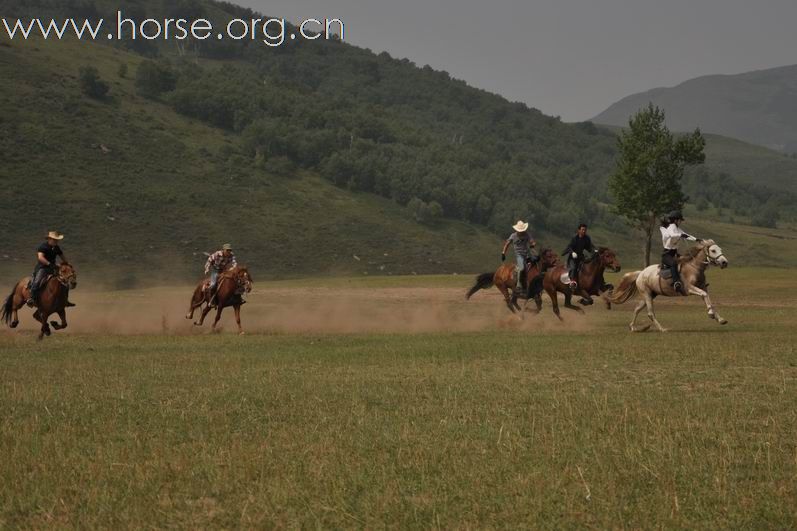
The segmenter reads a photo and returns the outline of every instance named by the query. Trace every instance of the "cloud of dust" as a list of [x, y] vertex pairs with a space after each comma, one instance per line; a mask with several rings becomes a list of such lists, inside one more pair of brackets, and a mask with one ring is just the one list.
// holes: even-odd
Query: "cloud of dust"
[[[484, 290], [465, 301], [465, 289], [439, 288], [408, 288], [354, 289], [309, 287], [305, 288], [278, 288], [255, 290], [247, 296], [247, 303], [241, 309], [242, 326], [246, 333], [277, 333], [292, 334], [315, 333], [349, 334], [360, 333], [393, 333], [472, 332], [493, 330], [546, 331], [582, 331], [592, 328], [589, 316], [562, 309], [565, 322], [561, 323], [554, 317], [548, 297], [543, 293], [543, 308], [540, 316], [527, 311], [522, 320], [509, 312], [496, 289]], [[210, 333], [216, 310], [208, 313], [203, 328], [191, 324], [199, 319], [200, 311], [195, 312], [193, 321], [185, 319], [192, 289], [188, 286], [182, 290], [159, 288], [131, 291], [87, 292], [73, 291], [70, 297], [78, 306], [67, 312], [68, 329], [52, 333], [140, 335], [180, 335]], [[39, 330], [30, 309], [24, 308], [20, 310], [20, 328], [13, 332], [6, 328], [4, 334]], [[237, 332], [233, 308], [224, 308], [219, 325], [227, 332]], [[597, 300], [596, 305], [586, 312], [606, 312]]]

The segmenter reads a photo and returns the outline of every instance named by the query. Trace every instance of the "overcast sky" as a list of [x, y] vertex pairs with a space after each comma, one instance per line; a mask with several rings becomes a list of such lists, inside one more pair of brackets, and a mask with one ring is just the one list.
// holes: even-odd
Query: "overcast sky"
[[570, 122], [589, 119], [623, 96], [658, 86], [671, 86], [702, 74], [733, 73], [797, 63], [797, 0], [536, 0], [232, 0], [270, 16], [281, 17], [294, 21], [304, 18], [341, 18], [346, 25], [346, 39], [349, 43], [414, 61], [418, 66], [428, 64], [470, 84], [528, 104]]

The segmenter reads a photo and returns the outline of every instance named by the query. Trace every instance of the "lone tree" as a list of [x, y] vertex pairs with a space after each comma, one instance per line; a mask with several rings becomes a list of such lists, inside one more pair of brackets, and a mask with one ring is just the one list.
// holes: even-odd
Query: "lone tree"
[[615, 199], [615, 212], [625, 218], [628, 224], [645, 233], [645, 266], [649, 266], [653, 235], [661, 215], [671, 210], [681, 208], [687, 199], [681, 188], [681, 181], [686, 166], [700, 164], [705, 161], [705, 140], [699, 129], [676, 139], [665, 125], [665, 113], [652, 103], [630, 118], [628, 130], [622, 131], [618, 139], [619, 154], [615, 171], [609, 181], [609, 189]]

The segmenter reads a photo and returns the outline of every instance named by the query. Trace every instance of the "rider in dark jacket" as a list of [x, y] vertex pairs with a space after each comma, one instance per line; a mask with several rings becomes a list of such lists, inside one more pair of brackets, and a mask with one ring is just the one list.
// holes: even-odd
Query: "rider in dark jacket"
[[584, 258], [584, 252], [587, 251], [591, 253], [595, 251], [594, 247], [590, 238], [587, 234], [587, 225], [584, 223], [580, 223], [576, 234], [571, 240], [568, 246], [561, 255], [567, 255], [567, 262], [571, 288], [577, 288], [578, 272], [579, 268]]

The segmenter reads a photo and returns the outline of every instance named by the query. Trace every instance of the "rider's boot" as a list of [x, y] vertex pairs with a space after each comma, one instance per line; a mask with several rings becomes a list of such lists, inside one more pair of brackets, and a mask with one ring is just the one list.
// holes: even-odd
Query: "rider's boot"
[[65, 307], [74, 307], [77, 305], [69, 301], [67, 301], [65, 305]]
[[687, 294], [683, 284], [680, 280], [678, 280], [673, 283], [673, 287], [677, 293], [686, 296]]

